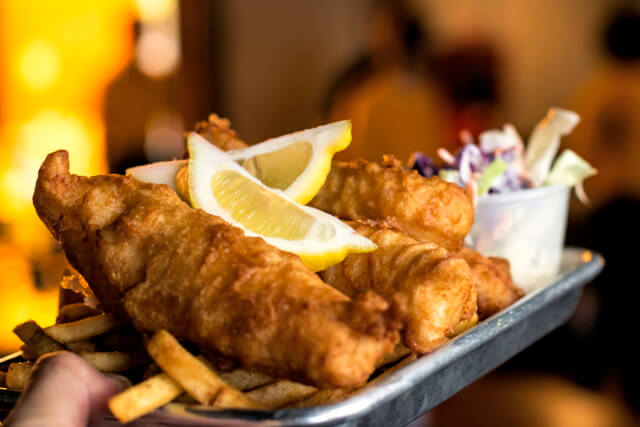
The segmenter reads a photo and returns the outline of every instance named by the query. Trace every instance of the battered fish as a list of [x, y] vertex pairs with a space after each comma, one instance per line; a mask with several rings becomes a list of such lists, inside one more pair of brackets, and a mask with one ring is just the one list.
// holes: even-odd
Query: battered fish
[[355, 296], [372, 290], [386, 298], [393, 298], [401, 295], [406, 298], [408, 309], [408, 324], [403, 336], [405, 345], [417, 353], [426, 353], [434, 350], [446, 342], [449, 336], [458, 331], [461, 325], [471, 325], [476, 314], [476, 292], [467, 263], [459, 257], [453, 256], [446, 250], [432, 243], [422, 243], [400, 232], [393, 230], [388, 225], [369, 222], [348, 222], [358, 233], [369, 238], [379, 246], [378, 250], [364, 254], [351, 254], [341, 263], [331, 267], [321, 273], [321, 277], [328, 283], [350, 296]]
[[477, 291], [478, 309], [478, 315], [480, 319], [484, 319], [498, 312], [512, 304], [525, 294], [523, 291], [515, 285], [511, 278], [509, 261], [502, 258], [490, 257], [486, 257], [474, 250], [467, 248], [463, 248], [455, 253], [465, 260], [468, 264], [471, 270], [471, 277]]
[[459, 186], [444, 181], [437, 177], [424, 178], [415, 171], [407, 171], [399, 161], [391, 156], [385, 156], [382, 164], [361, 160], [350, 162], [334, 161], [325, 183], [310, 205], [346, 220], [371, 219], [378, 220], [393, 219], [401, 231], [422, 242], [431, 242], [448, 249], [457, 249], [462, 247], [464, 238], [472, 226], [474, 209], [465, 191]]
[[88, 178], [69, 174], [68, 152], [59, 151], [49, 155], [41, 167], [34, 196], [34, 204], [39, 216], [62, 245], [70, 262], [85, 278], [106, 309], [131, 322], [140, 331], [167, 330], [179, 338], [235, 358], [245, 367], [275, 376], [300, 380], [321, 387], [350, 387], [363, 384], [374, 370], [377, 362], [399, 342], [400, 316], [383, 298], [371, 293], [353, 300], [321, 281], [319, 277], [305, 267], [297, 256], [281, 251], [258, 238], [246, 237], [243, 232], [219, 218], [188, 206], [168, 186], [143, 183], [130, 177], [111, 175]]
[[[381, 220], [394, 219], [402, 231], [421, 241], [431, 241], [446, 248], [460, 248], [473, 223], [473, 207], [467, 193], [455, 184], [448, 183], [437, 177], [425, 178], [414, 171], [407, 171], [399, 161], [391, 156], [385, 156], [382, 164], [361, 160], [350, 162], [333, 161], [331, 170], [323, 186], [310, 205], [347, 220], [368, 219]], [[248, 146], [230, 127], [229, 121], [212, 114], [207, 122], [201, 122], [196, 127], [196, 131], [215, 145], [224, 150], [244, 148]]]
[[236, 133], [231, 127], [228, 119], [219, 117], [215, 114], [210, 114], [207, 121], [198, 122], [195, 127], [195, 131], [212, 143], [221, 149], [225, 151], [245, 148], [249, 145], [239, 138]]

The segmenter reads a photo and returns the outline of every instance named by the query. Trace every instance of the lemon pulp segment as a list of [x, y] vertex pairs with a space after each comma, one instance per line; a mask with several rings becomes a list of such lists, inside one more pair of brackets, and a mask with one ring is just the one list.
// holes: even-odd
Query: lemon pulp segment
[[330, 225], [321, 223], [298, 206], [284, 198], [277, 196], [245, 177], [237, 171], [226, 169], [214, 173], [211, 180], [211, 187], [213, 195], [220, 206], [227, 211], [232, 218], [248, 230], [266, 237], [273, 237], [288, 240], [302, 240], [310, 234], [330, 238], [336, 233]]
[[297, 141], [278, 150], [257, 155], [254, 157], [241, 161], [240, 164], [263, 183], [269, 187], [282, 190], [287, 189], [302, 173], [307, 167], [311, 159], [313, 152], [313, 148], [311, 143], [307, 141]]

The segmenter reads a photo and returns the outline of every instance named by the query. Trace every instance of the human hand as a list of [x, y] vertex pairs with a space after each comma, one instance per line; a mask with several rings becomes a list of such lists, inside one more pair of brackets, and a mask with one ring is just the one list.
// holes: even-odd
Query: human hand
[[37, 362], [28, 385], [22, 394], [16, 406], [5, 421], [4, 427], [86, 427], [92, 422], [98, 421], [108, 414], [107, 399], [127, 386], [125, 377], [107, 376], [102, 374], [77, 355], [67, 352], [58, 352], [45, 355]]

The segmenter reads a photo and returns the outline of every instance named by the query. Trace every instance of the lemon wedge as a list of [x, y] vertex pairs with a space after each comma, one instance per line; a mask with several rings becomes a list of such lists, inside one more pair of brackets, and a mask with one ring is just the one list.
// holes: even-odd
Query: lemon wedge
[[[288, 134], [262, 142], [244, 149], [230, 151], [225, 153], [268, 187], [283, 191], [286, 196], [299, 203], [306, 204], [315, 196], [324, 183], [331, 167], [331, 162], [334, 154], [346, 148], [351, 143], [351, 121], [340, 121], [313, 128]], [[167, 183], [184, 197], [186, 160], [177, 160], [172, 162], [160, 162], [128, 169], [126, 173], [141, 181], [156, 183]]]
[[351, 228], [336, 218], [319, 210], [299, 204], [286, 197], [283, 192], [268, 187], [235, 162], [229, 156], [196, 133], [190, 133], [188, 137], [188, 148], [190, 156], [188, 164], [188, 188], [189, 198], [193, 206], [220, 217], [235, 226], [243, 229], [246, 235], [260, 237], [269, 243], [283, 250], [299, 255], [306, 266], [315, 271], [320, 271], [343, 260], [347, 254], [355, 252], [370, 252], [378, 247], [368, 239], [355, 233]]
[[229, 151], [228, 155], [239, 163], [253, 175], [269, 187], [281, 190], [290, 198], [299, 203], [306, 204], [315, 196], [324, 183], [331, 167], [332, 158], [335, 153], [348, 147], [352, 138], [350, 121], [346, 120], [328, 124], [313, 128], [288, 134], [262, 142], [244, 149]]
[[158, 184], [165, 184], [172, 188], [175, 191], [177, 191], [176, 180], [176, 176], [181, 169], [187, 165], [187, 160], [174, 160], [172, 161], [167, 161], [159, 162], [133, 167], [126, 170], [126, 175], [131, 176], [137, 180], [143, 182]]

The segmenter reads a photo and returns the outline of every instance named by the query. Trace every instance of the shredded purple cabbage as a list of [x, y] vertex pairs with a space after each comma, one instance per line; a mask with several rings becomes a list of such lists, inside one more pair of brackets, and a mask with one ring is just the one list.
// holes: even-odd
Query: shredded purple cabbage
[[507, 170], [494, 180], [489, 190], [489, 194], [498, 194], [516, 191], [532, 187], [531, 181], [519, 171], [518, 162], [523, 161], [517, 146], [512, 145], [505, 149], [501, 148], [505, 145], [491, 144], [483, 144], [488, 147], [496, 148], [492, 151], [485, 151], [476, 144], [465, 144], [455, 155], [453, 164], [443, 163], [439, 165], [430, 157], [420, 152], [414, 153], [412, 167], [425, 177], [447, 175], [441, 171], [456, 171], [460, 185], [465, 186], [469, 183], [476, 180], [482, 173], [498, 156], [508, 164]]
[[411, 168], [416, 170], [422, 175], [426, 177], [437, 176], [441, 168], [436, 165], [432, 158], [420, 152], [416, 152], [414, 155], [414, 163]]

